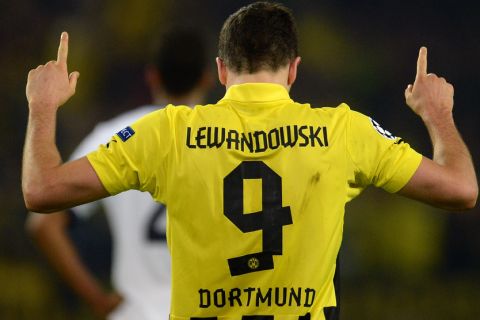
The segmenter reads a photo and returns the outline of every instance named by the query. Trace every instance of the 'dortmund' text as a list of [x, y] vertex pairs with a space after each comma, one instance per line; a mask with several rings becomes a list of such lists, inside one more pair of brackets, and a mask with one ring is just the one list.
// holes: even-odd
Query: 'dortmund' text
[[204, 308], [217, 307], [215, 308], [232, 307], [246, 307], [253, 306], [257, 307], [264, 306], [276, 306], [281, 307], [286, 306], [309, 307], [313, 305], [316, 293], [315, 289], [309, 288], [289, 288], [285, 287], [265, 288], [257, 288], [250, 287], [246, 288], [238, 288], [226, 289], [220, 288], [215, 290], [203, 289], [199, 289], [199, 307]]

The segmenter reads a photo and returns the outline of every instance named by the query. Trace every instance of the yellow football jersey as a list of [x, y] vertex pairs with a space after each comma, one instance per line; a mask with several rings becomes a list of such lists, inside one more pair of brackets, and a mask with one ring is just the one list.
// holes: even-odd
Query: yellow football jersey
[[420, 163], [422, 157], [401, 139], [393, 136], [370, 118], [352, 110], [344, 104], [334, 108], [313, 108], [308, 104], [294, 103], [284, 87], [274, 84], [244, 84], [231, 86], [217, 104], [194, 107], [172, 106], [149, 114], [118, 133], [107, 145], [87, 156], [106, 189], [113, 195], [131, 188], [150, 192], [156, 201], [166, 204], [168, 208], [168, 224], [167, 237], [172, 258], [172, 301], [170, 318], [174, 320], [198, 318], [239, 319], [326, 319], [324, 310], [336, 306], [335, 289], [333, 283], [337, 256], [342, 238], [345, 204], [371, 184], [395, 193], [408, 182]]

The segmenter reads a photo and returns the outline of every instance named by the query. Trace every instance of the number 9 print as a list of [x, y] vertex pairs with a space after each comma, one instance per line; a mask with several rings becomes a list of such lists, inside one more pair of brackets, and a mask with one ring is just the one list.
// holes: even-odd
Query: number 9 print
[[[289, 205], [283, 208], [282, 203], [282, 184], [281, 177], [262, 161], [244, 161], [224, 178], [224, 215], [244, 233], [262, 230], [262, 244], [263, 248], [262, 252], [254, 253], [228, 259], [229, 268], [232, 276], [242, 275], [248, 273], [272, 269], [274, 268], [273, 261], [273, 255], [282, 255], [282, 236], [283, 226], [293, 224]], [[262, 211], [245, 214], [243, 206], [244, 191], [243, 184], [244, 179], [262, 179]]]

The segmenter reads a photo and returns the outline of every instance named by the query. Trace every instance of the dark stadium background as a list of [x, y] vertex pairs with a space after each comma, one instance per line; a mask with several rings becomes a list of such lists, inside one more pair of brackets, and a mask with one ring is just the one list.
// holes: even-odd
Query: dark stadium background
[[[203, 30], [211, 48], [211, 69], [215, 72], [214, 60], [217, 35], [224, 19], [247, 1], [84, 0], [80, 1], [44, 0], [1, 0], [0, 5], [0, 204], [0, 319], [92, 319], [91, 315], [50, 270], [24, 231], [26, 212], [21, 196], [20, 179], [21, 155], [27, 116], [25, 93], [26, 76], [30, 69], [55, 57], [60, 31], [70, 31], [69, 67], [81, 72], [76, 96], [59, 112], [58, 146], [65, 158], [98, 121], [104, 120], [137, 105], [148, 102], [148, 92], [143, 83], [143, 63], [157, 32], [175, 23], [188, 24]], [[379, 1], [332, 0], [326, 1], [283, 1], [294, 11], [299, 27], [302, 61], [298, 80], [291, 93], [296, 100], [320, 106], [334, 106], [345, 100], [353, 108], [371, 116], [393, 133], [403, 138], [424, 154], [431, 155], [429, 139], [421, 121], [404, 105], [403, 90], [414, 78], [418, 48], [423, 44], [429, 48], [429, 71], [442, 75], [455, 85], [455, 117], [459, 128], [471, 150], [478, 169], [480, 156], [479, 129], [480, 11], [474, 1]], [[342, 319], [480, 319], [480, 225], [479, 206], [470, 212], [453, 214], [376, 190], [369, 190], [347, 207], [344, 241], [341, 258], [342, 291]], [[108, 283], [109, 238], [104, 219], [100, 215], [88, 223], [94, 227], [88, 231], [71, 230], [87, 254], [91, 267]], [[209, 97], [212, 101], [220, 98], [225, 90], [218, 85]]]

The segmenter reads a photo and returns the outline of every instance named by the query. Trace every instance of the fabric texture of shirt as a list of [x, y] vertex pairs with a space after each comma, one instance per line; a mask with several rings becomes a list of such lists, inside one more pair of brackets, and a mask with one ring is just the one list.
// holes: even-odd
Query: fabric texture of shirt
[[352, 110], [344, 103], [337, 107], [312, 108], [309, 104], [294, 103], [284, 87], [273, 83], [232, 85], [217, 104], [194, 107], [172, 106], [149, 114], [118, 133], [108, 144], [89, 154], [88, 158], [108, 192], [114, 194], [130, 189], [150, 192], [156, 201], [167, 204], [168, 210], [167, 237], [172, 259], [172, 296], [170, 319], [187, 319], [199, 317], [217, 317], [221, 319], [240, 319], [244, 316], [272, 316], [276, 319], [297, 319], [309, 316], [313, 319], [325, 319], [325, 309], [336, 306], [335, 289], [333, 283], [337, 257], [342, 238], [345, 205], [370, 184], [395, 193], [410, 180], [422, 157], [400, 138], [395, 137], [370, 118]]

